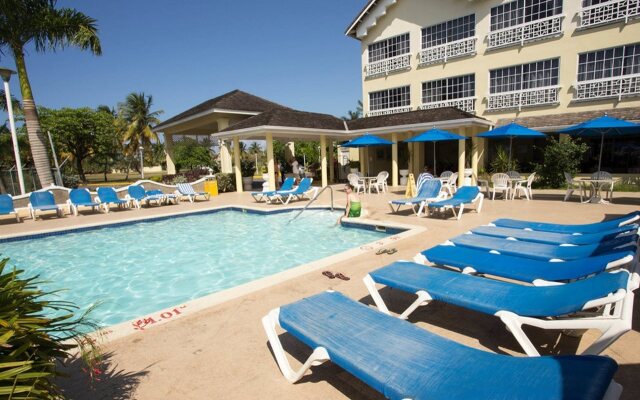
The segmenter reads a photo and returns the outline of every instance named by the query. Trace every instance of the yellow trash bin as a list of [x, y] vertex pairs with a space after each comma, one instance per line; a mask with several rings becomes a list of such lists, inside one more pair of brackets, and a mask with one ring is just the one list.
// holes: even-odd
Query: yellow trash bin
[[209, 181], [205, 181], [204, 184], [204, 191], [210, 194], [210, 196], [217, 196], [218, 194], [218, 186], [217, 181], [213, 180]]

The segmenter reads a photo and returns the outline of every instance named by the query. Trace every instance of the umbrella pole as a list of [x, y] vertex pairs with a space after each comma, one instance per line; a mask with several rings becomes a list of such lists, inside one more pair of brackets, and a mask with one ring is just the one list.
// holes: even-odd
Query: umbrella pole
[[433, 173], [434, 171], [434, 176], [437, 176], [436, 167], [436, 143], [434, 140], [433, 145], [433, 150], [434, 166]]
[[601, 164], [603, 151], [604, 137], [604, 130], [601, 135], [601, 139], [600, 150], [599, 158], [598, 173], [601, 171]]
[[508, 166], [510, 170], [511, 168], [512, 150], [512, 145], [513, 137], [510, 137], [509, 157], [509, 159]]

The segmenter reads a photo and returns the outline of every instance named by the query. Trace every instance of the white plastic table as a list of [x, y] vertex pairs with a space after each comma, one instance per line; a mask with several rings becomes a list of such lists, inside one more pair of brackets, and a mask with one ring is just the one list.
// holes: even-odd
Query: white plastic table
[[591, 196], [586, 200], [581, 203], [607, 204], [611, 203], [604, 199], [601, 195], [602, 187], [607, 184], [613, 184], [619, 180], [619, 178], [607, 179], [594, 179], [586, 177], [578, 177], [573, 180], [585, 186], [591, 185]]

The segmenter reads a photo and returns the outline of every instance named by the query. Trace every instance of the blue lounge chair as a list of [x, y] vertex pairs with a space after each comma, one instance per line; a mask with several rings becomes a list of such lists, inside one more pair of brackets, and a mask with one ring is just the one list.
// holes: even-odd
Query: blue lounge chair
[[177, 190], [176, 194], [182, 197], [187, 197], [192, 204], [198, 196], [204, 197], [208, 201], [211, 195], [207, 192], [196, 192], [191, 184], [187, 183], [177, 183], [176, 186]]
[[640, 220], [640, 211], [635, 211], [620, 217], [596, 223], [589, 224], [571, 225], [556, 224], [537, 222], [508, 219], [499, 219], [492, 222], [492, 224], [501, 227], [523, 229], [539, 231], [562, 233], [571, 234], [577, 234], [596, 233], [617, 228], [626, 225], [634, 223]]
[[294, 190], [295, 178], [293, 177], [287, 177], [281, 186], [278, 190], [265, 191], [261, 192], [252, 192], [251, 195], [256, 202], [260, 202], [265, 199], [267, 199], [271, 196], [275, 196], [278, 192], [288, 192]]
[[[325, 292], [273, 310], [261, 320], [278, 365], [284, 376], [291, 383], [298, 381], [311, 366], [331, 361], [389, 399], [476, 399], [543, 399], [550, 400], [619, 398], [623, 387], [612, 380], [616, 370], [616, 362], [607, 357], [593, 356], [573, 356], [514, 357], [496, 354], [468, 347], [372, 309], [337, 292]], [[292, 369], [277, 332], [279, 326], [314, 351], [297, 372]]]
[[109, 205], [113, 204], [119, 207], [117, 208], [128, 207], [131, 202], [127, 199], [120, 199], [117, 194], [115, 190], [111, 187], [101, 187], [97, 189], [97, 196], [96, 200], [98, 200], [105, 210], [105, 214], [109, 212]]
[[[442, 183], [439, 179], [425, 179], [422, 183], [418, 190], [416, 197], [407, 199], [398, 199], [389, 201], [389, 205], [392, 213], [398, 212], [402, 206], [410, 206], [416, 215], [420, 216], [426, 204], [430, 202], [441, 200], [446, 198], [446, 193], [441, 191]], [[418, 210], [415, 209], [418, 205]], [[396, 206], [394, 211], [394, 205]]]
[[312, 178], [303, 178], [300, 182], [296, 188], [289, 191], [285, 191], [279, 190], [276, 194], [268, 197], [272, 203], [275, 200], [280, 202], [285, 205], [289, 203], [294, 198], [298, 200], [302, 199], [306, 196], [309, 191], [314, 191], [314, 195], [308, 198], [313, 198], [317, 193], [317, 189], [311, 186], [312, 182]]
[[637, 251], [637, 235], [620, 238], [605, 242], [596, 244], [573, 246], [555, 245], [512, 240], [503, 239], [481, 235], [471, 234], [463, 234], [449, 240], [446, 244], [482, 250], [493, 251], [494, 253], [531, 258], [546, 261], [567, 261], [580, 259], [618, 251]]
[[487, 274], [545, 286], [550, 281], [566, 281], [579, 279], [611, 269], [620, 267], [636, 262], [634, 252], [630, 251], [617, 252], [575, 260], [560, 262], [553, 262], [500, 254], [495, 254], [486, 250], [480, 250], [456, 246], [439, 245], [421, 252], [413, 258], [415, 262], [423, 264], [432, 263], [436, 265], [453, 267], [469, 274]]
[[508, 238], [530, 242], [550, 244], [559, 244], [582, 245], [592, 244], [604, 242], [630, 235], [638, 234], [640, 227], [636, 224], [630, 224], [609, 230], [596, 233], [587, 233], [578, 235], [539, 231], [535, 231], [513, 228], [508, 228], [492, 226], [481, 226], [470, 229], [471, 233], [501, 238]]
[[153, 189], [151, 190], [146, 190], [146, 192], [145, 192], [147, 196], [158, 196], [162, 197], [162, 201], [163, 203], [168, 204], [170, 200], [172, 203], [177, 204], [179, 203], [179, 195], [178, 195], [174, 193], [165, 193], [158, 189]]
[[136, 208], [140, 209], [143, 202], [144, 202], [149, 206], [151, 202], [155, 202], [157, 205], [161, 205], [164, 199], [162, 192], [150, 194], [146, 191], [142, 185], [132, 185], [127, 188], [128, 193], [127, 198], [132, 201]]
[[523, 324], [545, 329], [599, 329], [603, 334], [582, 354], [598, 354], [631, 328], [634, 295], [633, 290], [637, 289], [640, 279], [638, 275], [621, 269], [614, 272], [606, 272], [584, 279], [565, 284], [545, 286], [528, 286], [470, 275], [410, 262], [397, 262], [374, 271], [363, 279], [379, 311], [390, 313], [375, 285], [380, 284], [414, 294], [419, 297], [399, 317], [405, 319], [418, 307], [435, 300], [499, 317], [529, 356], [539, 356], [538, 352], [522, 329]]
[[32, 192], [29, 197], [29, 201], [30, 201], [28, 206], [30, 214], [33, 220], [37, 220], [37, 212], [55, 211], [57, 216], [60, 217], [62, 216], [62, 210], [56, 203], [54, 195], [50, 191], [46, 190], [44, 191], [40, 191]]
[[73, 213], [77, 217], [79, 207], [91, 207], [93, 212], [98, 208], [99, 210], [100, 203], [92, 200], [91, 195], [88, 189], [84, 188], [80, 189], [72, 189], [69, 193], [69, 198], [67, 202], [69, 209], [69, 213]]
[[[479, 214], [482, 207], [484, 196], [480, 191], [480, 187], [474, 186], [463, 186], [458, 189], [451, 198], [444, 200], [431, 203], [428, 204], [429, 209], [441, 209], [445, 211], [450, 208], [458, 220], [461, 218], [465, 204], [472, 204], [477, 203], [476, 210]], [[457, 215], [456, 214], [455, 207], [459, 208]]]
[[16, 211], [13, 204], [13, 197], [9, 194], [0, 194], [0, 215], [14, 215], [17, 221], [17, 222], [21, 222], [19, 215]]

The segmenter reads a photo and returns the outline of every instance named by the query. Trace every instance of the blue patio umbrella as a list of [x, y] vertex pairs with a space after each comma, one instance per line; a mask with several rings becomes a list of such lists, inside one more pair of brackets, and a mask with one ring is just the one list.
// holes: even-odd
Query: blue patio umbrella
[[440, 141], [463, 140], [467, 139], [466, 137], [444, 130], [433, 128], [407, 140], [404, 142], [433, 142], [434, 173], [435, 176], [436, 172], [436, 147], [435, 149], [436, 142]]
[[[356, 148], [367, 147], [382, 146], [391, 145], [395, 142], [390, 141], [368, 133], [365, 133], [364, 135], [350, 141], [342, 145], [343, 147]], [[369, 160], [367, 156], [367, 171], [370, 171], [369, 166]]]
[[559, 133], [569, 134], [575, 136], [595, 137], [600, 136], [601, 140], [599, 158], [598, 171], [600, 173], [603, 148], [603, 144], [605, 136], [618, 136], [640, 134], [640, 124], [638, 124], [616, 118], [610, 117], [605, 114], [604, 116], [589, 120], [560, 130]]
[[513, 122], [512, 123], [478, 134], [477, 137], [485, 138], [495, 138], [493, 139], [509, 138], [510, 142], [509, 149], [509, 163], [511, 162], [512, 154], [512, 146], [513, 138], [524, 138], [547, 137], [544, 133], [531, 129]]

